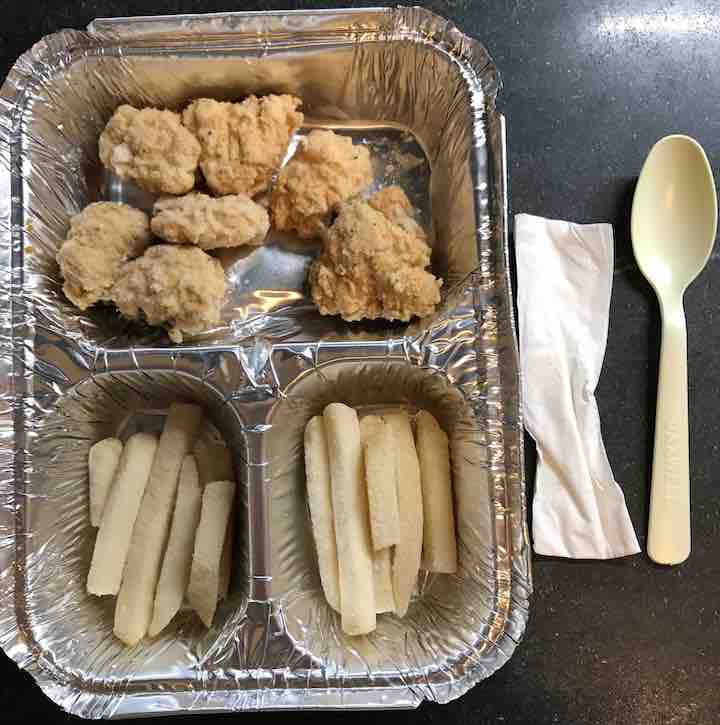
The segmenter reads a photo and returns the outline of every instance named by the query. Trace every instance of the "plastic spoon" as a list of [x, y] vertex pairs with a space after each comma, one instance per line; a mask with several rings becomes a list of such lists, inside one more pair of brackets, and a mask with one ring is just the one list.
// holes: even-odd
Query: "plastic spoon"
[[634, 253], [641, 271], [653, 287], [659, 299], [662, 321], [662, 329], [647, 549], [651, 560], [663, 564], [679, 564], [688, 558], [691, 549], [690, 524], [689, 446], [687, 380], [687, 343], [683, 296], [686, 289], [704, 267], [711, 253], [717, 229], [717, 199], [711, 167], [701, 146], [694, 139], [681, 135], [671, 135], [660, 140], [652, 148], [641, 171], [632, 206], [631, 229]]

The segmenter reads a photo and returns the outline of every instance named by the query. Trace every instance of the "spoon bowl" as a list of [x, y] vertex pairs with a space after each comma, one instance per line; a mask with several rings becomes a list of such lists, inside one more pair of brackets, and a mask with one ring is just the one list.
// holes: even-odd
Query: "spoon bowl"
[[694, 139], [681, 135], [671, 135], [660, 140], [652, 148], [643, 166], [634, 196], [631, 218], [631, 230], [634, 253], [639, 266], [658, 296], [662, 320], [662, 337], [658, 386], [648, 539], [648, 555], [657, 563], [676, 564], [686, 560], [690, 552], [690, 504], [687, 381], [687, 339], [683, 297], [685, 290], [703, 269], [711, 254], [717, 229], [717, 197], [711, 167], [701, 146]]
[[656, 290], [670, 288], [682, 293], [704, 267], [712, 250], [717, 224], [717, 201], [711, 167], [701, 146], [692, 138], [681, 135], [671, 135], [660, 140], [652, 148], [643, 166], [633, 200], [631, 227], [634, 252], [641, 271]]

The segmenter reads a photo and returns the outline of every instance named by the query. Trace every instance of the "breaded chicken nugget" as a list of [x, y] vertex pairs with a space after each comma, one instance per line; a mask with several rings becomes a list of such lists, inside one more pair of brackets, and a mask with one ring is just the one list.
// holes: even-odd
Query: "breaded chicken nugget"
[[402, 188], [396, 185], [391, 185], [380, 190], [367, 199], [370, 206], [384, 214], [392, 222], [400, 226], [413, 236], [426, 241], [427, 237], [423, 229], [415, 218], [415, 211], [410, 201]]
[[89, 205], [81, 212], [70, 219], [70, 229], [56, 256], [64, 281], [63, 292], [79, 309], [84, 310], [97, 302], [110, 299], [112, 286], [123, 264], [143, 253], [150, 241], [149, 219], [145, 213], [125, 204], [110, 202], [98, 202]]
[[414, 315], [424, 317], [432, 313], [440, 299], [441, 282], [426, 270], [430, 262], [430, 248], [421, 229], [412, 218], [402, 226], [371, 206], [372, 202], [356, 200], [341, 206], [339, 216], [329, 230], [322, 254], [312, 265], [309, 278], [313, 300], [323, 315], [338, 314], [347, 321], [381, 318], [407, 321]]
[[348, 200], [368, 188], [374, 180], [369, 150], [365, 147], [353, 144], [351, 139], [328, 130], [314, 130], [304, 139], [295, 155], [281, 171], [271, 199], [271, 210], [274, 226], [281, 231], [296, 230], [300, 237], [307, 238], [321, 235], [328, 224], [332, 213], [340, 203]]
[[215, 198], [199, 193], [192, 193], [181, 197], [167, 197], [156, 202], [151, 227], [154, 234], [168, 242], [179, 244], [193, 244], [203, 249], [262, 244], [269, 229], [269, 218], [266, 209], [244, 194], [231, 195]]
[[140, 110], [128, 105], [122, 105], [116, 110], [99, 139], [99, 155], [103, 165], [122, 178], [132, 180], [140, 187], [151, 193], [182, 194], [191, 190], [195, 183], [195, 175], [201, 150], [199, 141], [182, 125], [180, 115], [171, 111], [148, 108]]
[[296, 110], [301, 104], [300, 99], [290, 95], [270, 95], [260, 98], [251, 95], [241, 103], [220, 102], [210, 99], [199, 99], [190, 104], [183, 113], [183, 123], [200, 141], [202, 148], [200, 167], [211, 190], [217, 194], [231, 194], [244, 193], [252, 196], [267, 189], [273, 174], [279, 167], [294, 132], [303, 123], [303, 114]]
[[183, 342], [183, 333], [196, 334], [218, 323], [226, 289], [226, 279], [221, 263], [195, 246], [164, 245], [152, 246], [143, 256], [127, 264], [121, 272], [112, 290], [112, 299], [125, 317], [138, 318], [142, 312], [149, 325], [168, 325], [170, 338], [175, 342]]

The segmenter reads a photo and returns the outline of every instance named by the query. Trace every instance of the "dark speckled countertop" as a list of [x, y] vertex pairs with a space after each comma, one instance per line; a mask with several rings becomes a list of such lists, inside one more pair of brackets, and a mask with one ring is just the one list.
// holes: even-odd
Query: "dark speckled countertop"
[[[714, 167], [720, 168], [720, 8], [712, 0], [440, 0], [425, 4], [486, 44], [502, 73], [505, 86], [498, 102], [508, 121], [512, 210], [582, 221], [612, 221], [616, 235], [616, 268], [606, 363], [597, 393], [609, 456], [622, 487], [642, 545], [645, 541], [659, 336], [657, 306], [632, 257], [628, 227], [632, 189], [643, 160], [653, 142], [669, 132], [686, 132], [702, 142]], [[507, 666], [459, 700], [446, 706], [426, 705], [411, 712], [236, 715], [244, 721], [443, 723], [530, 725], [537, 723], [671, 725], [720, 722], [720, 495], [717, 470], [720, 456], [719, 361], [714, 345], [720, 342], [718, 299], [720, 295], [720, 260], [716, 255], [686, 296], [689, 351], [693, 552], [688, 562], [677, 568], [658, 568], [643, 555], [609, 563], [534, 558], [535, 593], [526, 637]], [[323, 2], [240, 2], [226, 0], [4, 0], [0, 46], [3, 76], [17, 57], [43, 35], [65, 27], [81, 28], [97, 16], [345, 6], [373, 3]], [[0, 653], [0, 723], [70, 722], [25, 675]], [[187, 717], [165, 722], [198, 724], [209, 717]]]

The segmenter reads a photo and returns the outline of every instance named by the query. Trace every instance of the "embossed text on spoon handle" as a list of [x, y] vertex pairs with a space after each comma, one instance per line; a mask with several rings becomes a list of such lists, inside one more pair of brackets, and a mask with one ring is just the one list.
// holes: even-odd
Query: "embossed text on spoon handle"
[[662, 338], [658, 385], [648, 538], [648, 554], [653, 561], [663, 564], [678, 564], [688, 558], [690, 551], [690, 499], [686, 323], [681, 297], [674, 300], [671, 296], [661, 301], [662, 317]]

